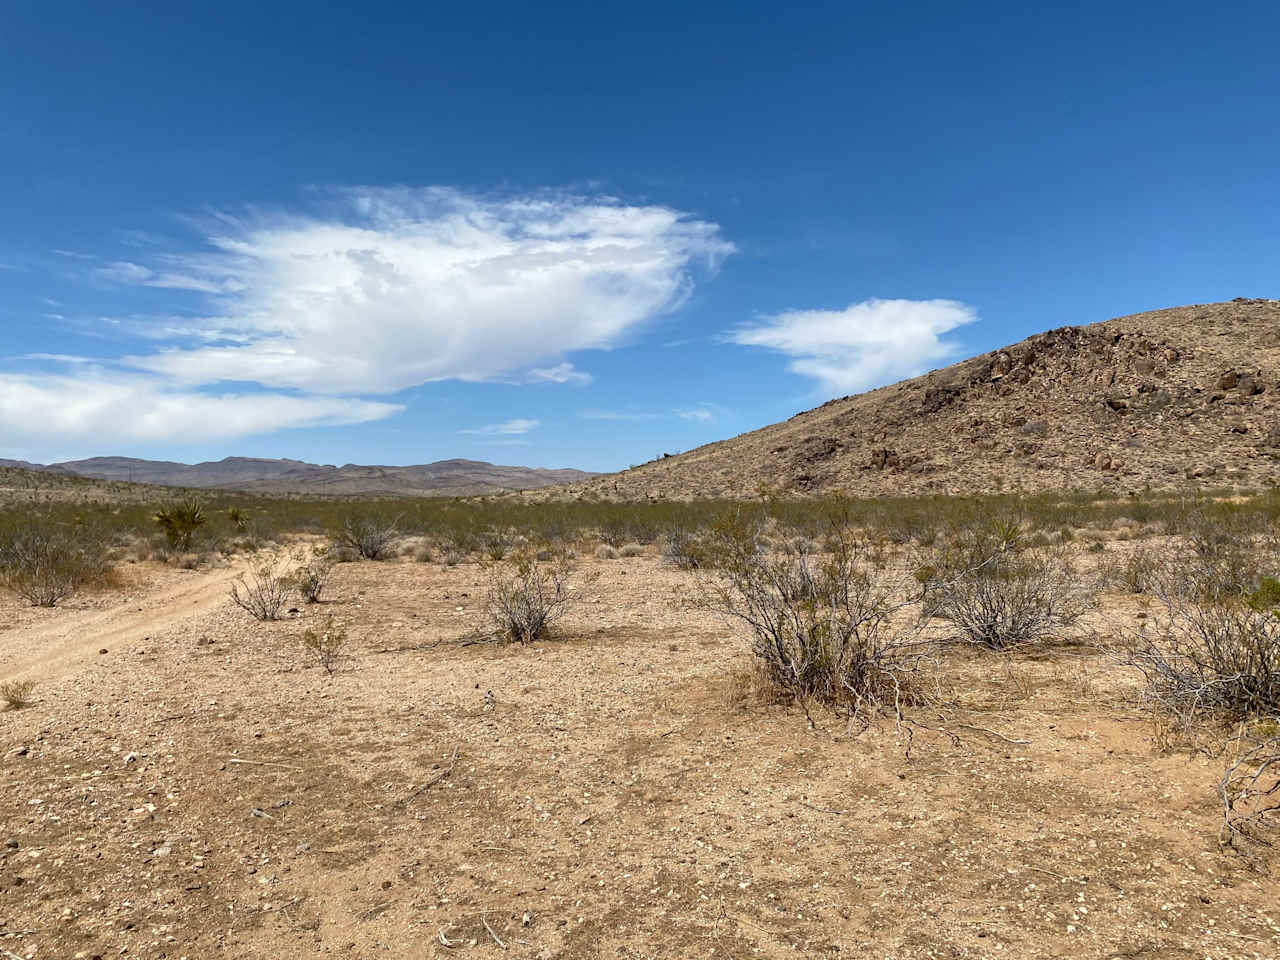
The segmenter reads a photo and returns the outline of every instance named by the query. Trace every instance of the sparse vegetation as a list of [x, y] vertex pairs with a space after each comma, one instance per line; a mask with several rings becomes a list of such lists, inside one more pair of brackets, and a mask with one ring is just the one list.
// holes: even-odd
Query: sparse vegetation
[[397, 524], [399, 520], [377, 512], [362, 512], [346, 516], [335, 539], [339, 546], [346, 547], [358, 554], [361, 558], [374, 561], [380, 560], [387, 556], [391, 546], [398, 534]]
[[346, 627], [330, 615], [322, 628], [309, 628], [304, 632], [302, 643], [305, 650], [309, 652], [330, 677], [334, 674], [345, 657], [345, 649], [348, 637]]
[[1196, 580], [1195, 568], [1167, 569], [1155, 588], [1160, 608], [1144, 629], [1131, 637], [1121, 660], [1141, 671], [1147, 682], [1147, 698], [1154, 708], [1187, 728], [1204, 713], [1233, 717], [1280, 715], [1280, 610], [1248, 602], [1248, 598], [1215, 595]]
[[308, 603], [318, 603], [332, 573], [335, 562], [330, 549], [325, 546], [316, 546], [309, 554], [304, 553], [297, 559], [298, 565], [296, 575], [299, 592]]
[[164, 534], [171, 549], [181, 553], [186, 553], [190, 550], [195, 534], [207, 523], [203, 505], [198, 499], [193, 498], [182, 502], [164, 507], [155, 513], [153, 520]]
[[47, 525], [27, 525], [13, 532], [0, 543], [0, 583], [33, 606], [53, 607], [88, 583], [103, 576], [108, 568], [104, 548], [98, 539], [82, 527], [64, 528]]
[[36, 683], [28, 678], [20, 680], [10, 680], [0, 683], [0, 698], [8, 710], [18, 710], [29, 706], [32, 701], [31, 695]]
[[282, 570], [279, 564], [270, 559], [254, 566], [246, 573], [239, 576], [233, 584], [230, 593], [232, 601], [259, 621], [273, 621], [279, 619], [296, 581], [293, 571]]
[[717, 558], [716, 575], [703, 577], [703, 605], [746, 627], [751, 650], [770, 684], [793, 699], [811, 699], [863, 715], [898, 706], [921, 695], [916, 676], [924, 651], [917, 629], [899, 615], [910, 602], [906, 592], [875, 559], [871, 545], [842, 525], [833, 526], [826, 536], [825, 553], [817, 554], [803, 538], [793, 538], [790, 552], [769, 554], [760, 549], [760, 528], [751, 518], [723, 517], [712, 534], [711, 550]]
[[543, 564], [527, 554], [520, 554], [491, 568], [486, 610], [495, 638], [505, 642], [528, 643], [544, 638], [550, 627], [562, 617], [571, 600], [569, 588], [569, 568], [565, 560]]
[[998, 651], [1055, 637], [1076, 623], [1093, 602], [1092, 591], [1071, 565], [1063, 551], [1052, 547], [1026, 547], [1021, 526], [1010, 518], [997, 518], [974, 528], [958, 531], [948, 546], [934, 551], [929, 562], [921, 567], [916, 577], [922, 583], [924, 616], [944, 619], [954, 627], [954, 638]]

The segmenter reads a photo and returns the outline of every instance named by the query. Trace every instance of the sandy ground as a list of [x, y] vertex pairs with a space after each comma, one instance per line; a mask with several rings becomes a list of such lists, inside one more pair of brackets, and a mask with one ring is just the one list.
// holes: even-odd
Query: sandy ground
[[[341, 564], [326, 602], [278, 623], [257, 624], [223, 598], [228, 571], [140, 570], [128, 591], [48, 613], [0, 605], [0, 676], [28, 670], [42, 677], [33, 706], [0, 715], [0, 956], [25, 958], [386, 957], [670, 958], [751, 957], [1273, 958], [1280, 955], [1280, 883], [1218, 848], [1215, 789], [1223, 758], [1154, 750], [1152, 723], [1133, 705], [1134, 681], [1080, 647], [999, 658], [957, 651], [942, 666], [956, 706], [915, 716], [960, 738], [920, 731], [909, 748], [890, 721], [859, 734], [831, 717], [779, 706], [733, 705], [731, 673], [743, 662], [743, 640], [716, 618], [687, 608], [693, 580], [648, 558], [582, 562], [582, 599], [552, 640], [523, 648], [458, 643], [477, 628], [485, 574], [474, 565]], [[300, 634], [331, 614], [349, 626], [353, 656], [332, 680], [302, 655]], [[42, 645], [50, 665], [34, 672]]]

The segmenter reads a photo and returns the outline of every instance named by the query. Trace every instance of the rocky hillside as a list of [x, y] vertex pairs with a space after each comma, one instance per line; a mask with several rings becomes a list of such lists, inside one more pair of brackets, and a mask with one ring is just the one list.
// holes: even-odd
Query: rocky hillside
[[907, 381], [831, 402], [775, 425], [571, 487], [569, 495], [630, 499], [751, 496], [766, 488], [790, 495], [844, 492], [859, 496], [1108, 487], [1120, 490], [1193, 484], [1259, 486], [1280, 483], [1280, 300], [1238, 299], [1230, 302], [1174, 308], [1048, 331], [1019, 343]]
[[284, 459], [260, 459], [233, 457], [194, 465], [118, 457], [101, 457], [44, 466], [14, 461], [0, 461], [0, 466], [104, 480], [158, 485], [254, 492], [344, 495], [476, 495], [518, 490], [535, 490], [554, 485], [581, 481], [594, 475], [574, 469], [554, 470], [496, 465], [484, 462], [456, 459], [415, 466], [329, 466]]

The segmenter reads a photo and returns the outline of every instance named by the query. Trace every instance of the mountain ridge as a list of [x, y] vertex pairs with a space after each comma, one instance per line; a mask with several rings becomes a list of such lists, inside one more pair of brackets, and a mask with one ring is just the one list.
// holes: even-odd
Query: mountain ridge
[[459, 458], [407, 466], [346, 464], [339, 466], [282, 458], [229, 457], [190, 465], [174, 461], [106, 456], [49, 464], [37, 464], [15, 460], [0, 460], [0, 466], [32, 471], [163, 486], [264, 493], [323, 493], [337, 495], [472, 495], [537, 489], [583, 480], [594, 474], [573, 469], [551, 469], [501, 465]]
[[1230, 484], [1253, 487], [1280, 484], [1280, 300], [1239, 297], [1228, 302], [1169, 308], [1045, 331], [1015, 343], [897, 383], [830, 401], [774, 424], [616, 473], [545, 491], [539, 495], [613, 499], [745, 498], [759, 496], [972, 494], [1016, 490], [1165, 488]]

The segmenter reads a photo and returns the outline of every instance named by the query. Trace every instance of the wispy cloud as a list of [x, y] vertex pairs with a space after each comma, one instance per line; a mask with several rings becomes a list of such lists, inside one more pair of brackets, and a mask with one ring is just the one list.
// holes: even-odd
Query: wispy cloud
[[552, 367], [530, 369], [526, 375], [526, 381], [533, 383], [570, 383], [584, 385], [590, 384], [594, 379], [591, 374], [577, 370], [572, 363], [563, 362]]
[[343, 425], [381, 419], [401, 410], [398, 405], [356, 399], [289, 395], [268, 392], [206, 393], [172, 388], [151, 377], [79, 372], [76, 376], [40, 376], [0, 373], [0, 445], [47, 448], [51, 444], [111, 449], [114, 445], [140, 441], [170, 441], [181, 438], [198, 438], [202, 441], [228, 439], [285, 428]]
[[675, 415], [682, 419], [702, 423], [712, 423], [717, 421], [724, 411], [721, 407], [709, 404], [703, 404], [696, 406], [674, 410]]
[[775, 350], [792, 358], [788, 369], [817, 381], [819, 390], [829, 397], [853, 393], [921, 373], [957, 355], [958, 345], [943, 339], [943, 335], [979, 319], [974, 308], [954, 300], [871, 299], [840, 310], [795, 310], [764, 318], [762, 322], [738, 330], [729, 335], [731, 342]]
[[504, 436], [525, 434], [539, 427], [541, 422], [537, 419], [517, 418], [500, 423], [488, 425], [483, 427], [459, 430], [460, 433], [482, 435], [499, 435]]

